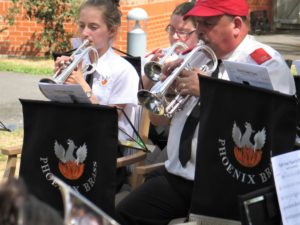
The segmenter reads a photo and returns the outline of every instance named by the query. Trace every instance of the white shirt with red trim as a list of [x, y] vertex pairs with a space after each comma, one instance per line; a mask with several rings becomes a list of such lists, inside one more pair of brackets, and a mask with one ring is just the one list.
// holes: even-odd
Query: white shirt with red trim
[[[259, 65], [264, 66], [267, 68], [274, 90], [278, 91], [283, 93], [292, 95], [296, 93], [295, 82], [290, 70], [287, 65], [285, 61], [280, 54], [280, 53], [271, 47], [255, 40], [254, 36], [247, 35], [237, 48], [231, 53], [224, 57], [223, 59], [231, 61], [247, 63]], [[230, 79], [222, 64], [219, 71], [219, 78], [227, 80]]]
[[[274, 89], [283, 93], [290, 94], [295, 94], [296, 90], [294, 80], [288, 67], [284, 60], [278, 52], [272, 48], [257, 41], [249, 35], [248, 35], [238, 47], [234, 51], [222, 59], [224, 59], [232, 61], [263, 65], [267, 67]], [[196, 154], [198, 134], [199, 124], [196, 128], [192, 141], [191, 154], [191, 158], [187, 163], [185, 167], [182, 167], [179, 158], [179, 145], [181, 133], [186, 120], [188, 116], [197, 102], [198, 98], [192, 96], [186, 104], [182, 111], [176, 113], [172, 119], [168, 138], [167, 149], [168, 159], [165, 163], [165, 166], [168, 172], [182, 177], [189, 180], [194, 180], [196, 158]], [[219, 71], [219, 78], [229, 80], [228, 75], [221, 63]], [[250, 56], [251, 52], [255, 55]], [[258, 49], [258, 53], [254, 51]]]

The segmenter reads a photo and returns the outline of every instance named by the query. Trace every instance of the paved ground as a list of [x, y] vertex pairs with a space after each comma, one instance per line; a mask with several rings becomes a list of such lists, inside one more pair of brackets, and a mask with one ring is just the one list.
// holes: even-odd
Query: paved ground
[[38, 81], [43, 77], [24, 74], [20, 74], [8, 72], [0, 72], [0, 119], [4, 124], [13, 128], [16, 127], [23, 127], [22, 108], [19, 99], [46, 99], [41, 93], [38, 87]]
[[[37, 76], [28, 75], [6, 72], [0, 72], [0, 121], [4, 122], [6, 125], [14, 127], [23, 127], [22, 109], [21, 105], [19, 101], [20, 98], [27, 99], [45, 99], [41, 93], [38, 88], [38, 81], [43, 77]], [[262, 35], [255, 35], [256, 39], [260, 41], [270, 45], [279, 51], [283, 55], [285, 59], [300, 59], [300, 30], [299, 32]]]
[[286, 59], [292, 59], [290, 60], [300, 59], [300, 31], [295, 31], [291, 34], [292, 33], [280, 33], [276, 34], [260, 35], [254, 35], [257, 40], [267, 44], [271, 46], [281, 53], [284, 57]]

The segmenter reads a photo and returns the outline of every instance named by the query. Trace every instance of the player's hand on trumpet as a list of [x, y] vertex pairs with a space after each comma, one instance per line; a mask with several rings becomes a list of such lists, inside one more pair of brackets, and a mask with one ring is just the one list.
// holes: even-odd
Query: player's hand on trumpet
[[72, 62], [73, 58], [69, 56], [60, 56], [59, 58], [58, 56], [55, 62], [55, 65], [54, 72], [56, 76], [60, 74], [60, 72], [69, 66]]
[[84, 87], [84, 86], [88, 86], [88, 85], [85, 80], [83, 74], [81, 70], [74, 70], [70, 75], [65, 82], [65, 84], [79, 84]]
[[[180, 74], [172, 85], [172, 89], [174, 89], [182, 95], [187, 95], [200, 96], [200, 92], [199, 81], [198, 75], [206, 75], [208, 74], [204, 72], [197, 68], [194, 68], [190, 70], [183, 69]], [[161, 79], [163, 81], [178, 67], [179, 67], [183, 60], [184, 59], [177, 59], [177, 60], [170, 62], [166, 63], [163, 67]]]
[[156, 62], [158, 61], [165, 56], [165, 51], [164, 53], [163, 49], [159, 48], [155, 50], [146, 55], [145, 58], [147, 58], [151, 56], [150, 62], [151, 61], [156, 61]]
[[173, 61], [170, 61], [163, 64], [162, 69], [161, 78], [160, 76], [161, 81], [164, 81], [176, 68], [180, 66], [180, 65], [183, 61], [182, 57], [177, 59]]
[[176, 81], [177, 89], [180, 93], [180, 94], [184, 96], [187, 95], [196, 96], [200, 96], [200, 91], [198, 74], [196, 71], [192, 70], [191, 71], [187, 70], [184, 69], [180, 74], [180, 75]]
[[[79, 63], [77, 67], [73, 70], [64, 83], [67, 84], [80, 84], [81, 86], [85, 86], [86, 81], [85, 80], [82, 72], [80, 68], [81, 68], [82, 63]], [[73, 60], [73, 58], [68, 56], [60, 56], [62, 57], [58, 57], [55, 62], [55, 67], [54, 71], [57, 75], [71, 64]]]
[[199, 79], [199, 75], [203, 75], [207, 76], [208, 75], [206, 72], [202, 71], [198, 68], [193, 68], [190, 70], [186, 70], [184, 69], [180, 74], [179, 78], [176, 80], [177, 84], [177, 90], [179, 90], [181, 94], [181, 95], [185, 95], [200, 96], [200, 90]]
[[[84, 75], [82, 71], [82, 67], [83, 63], [81, 61], [77, 66], [71, 73], [65, 81], [64, 84], [78, 84], [82, 87], [83, 91], [87, 93], [92, 91], [90, 86], [89, 85], [86, 81], [84, 77]], [[55, 70], [58, 71], [59, 69], [63, 70], [62, 65], [65, 62], [72, 62], [72, 61], [71, 57], [63, 56], [59, 57], [58, 57], [55, 63]], [[96, 99], [95, 95], [92, 94], [90, 98], [91, 102], [95, 104], [97, 104], [100, 102]], [[70, 63], [66, 64], [69, 65]]]

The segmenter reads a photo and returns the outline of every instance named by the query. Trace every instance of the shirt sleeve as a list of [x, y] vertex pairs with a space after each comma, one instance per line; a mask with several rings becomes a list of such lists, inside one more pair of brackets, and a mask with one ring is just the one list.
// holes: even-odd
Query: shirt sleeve
[[[136, 71], [132, 65], [126, 61], [124, 63], [124, 59], [121, 61], [123, 65], [121, 70], [119, 70], [119, 74], [117, 75], [112, 87], [111, 94], [109, 100], [109, 104], [128, 104], [137, 105], [138, 101], [137, 99], [138, 85], [139, 79], [138, 75]], [[122, 65], [117, 65], [120, 66]]]
[[271, 82], [273, 86], [274, 90], [287, 94], [291, 95], [295, 94], [295, 86], [294, 82], [293, 77], [290, 70], [281, 55], [276, 51], [267, 47], [265, 47], [266, 51], [270, 54], [271, 58], [260, 65], [266, 66], [267, 69], [270, 77]]

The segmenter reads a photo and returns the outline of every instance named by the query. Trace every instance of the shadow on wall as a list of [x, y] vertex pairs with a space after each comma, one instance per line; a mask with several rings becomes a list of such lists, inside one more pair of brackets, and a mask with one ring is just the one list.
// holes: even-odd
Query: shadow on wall
[[[39, 36], [34, 33], [33, 33], [28, 41], [17, 47], [12, 46], [9, 41], [1, 41], [0, 44], [0, 55], [19, 56], [29, 56], [31, 57], [42, 56], [45, 54], [35, 47], [35, 41], [39, 39]], [[9, 36], [8, 35], [7, 40], [9, 40]]]

